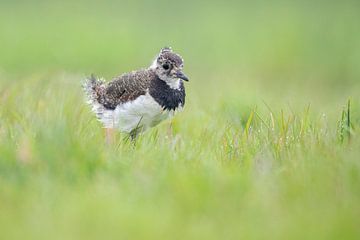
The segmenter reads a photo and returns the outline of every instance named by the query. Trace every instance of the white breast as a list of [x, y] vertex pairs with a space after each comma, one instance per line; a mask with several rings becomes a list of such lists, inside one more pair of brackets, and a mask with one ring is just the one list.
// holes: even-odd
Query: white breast
[[120, 131], [129, 133], [136, 128], [141, 128], [143, 131], [158, 124], [163, 120], [174, 115], [175, 111], [171, 111], [165, 110], [147, 93], [146, 95], [143, 95], [132, 101], [125, 103], [121, 104], [109, 115], [105, 116], [100, 119], [106, 127], [114, 128], [118, 128]]

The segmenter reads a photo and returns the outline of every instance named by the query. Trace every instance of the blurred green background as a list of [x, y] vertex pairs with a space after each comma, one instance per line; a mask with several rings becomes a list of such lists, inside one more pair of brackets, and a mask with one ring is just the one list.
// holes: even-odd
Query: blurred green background
[[94, 73], [111, 78], [119, 73], [148, 65], [160, 48], [167, 45], [171, 46], [185, 58], [187, 70], [195, 82], [212, 86], [223, 92], [228, 91], [227, 86], [236, 90], [241, 88], [248, 92], [248, 84], [259, 83], [264, 89], [265, 93], [269, 87], [283, 96], [287, 94], [286, 87], [291, 87], [289, 91], [296, 90], [317, 95], [324, 90], [331, 91], [331, 94], [341, 94], [359, 85], [360, 71], [360, 34], [358, 27], [360, 6], [358, 1], [240, 1], [184, 1], [175, 2], [171, 1], [1, 1], [0, 31], [0, 69], [7, 74], [26, 74], [61, 71], [86, 75]]
[[128, 69], [152, 57], [161, 46], [171, 45], [185, 56], [189, 67], [200, 71], [225, 69], [231, 71], [264, 71], [268, 74], [277, 75], [281, 73], [288, 77], [300, 72], [304, 75], [322, 74], [331, 80], [342, 80], [347, 82], [352, 78], [359, 77], [359, 61], [360, 53], [358, 24], [359, 20], [359, 5], [357, 1], [310, 1], [228, 1], [221, 2], [211, 1], [158, 1], [152, 2], [139, 1], [1, 1], [1, 66], [7, 71], [30, 71], [46, 69], [80, 71], [103, 71], [117, 75], [119, 68]]
[[[360, 197], [360, 143], [358, 136], [360, 121], [360, 1], [263, 1], [164, 1], [0, 1], [0, 239], [9, 239], [236, 239], [359, 239]], [[84, 77], [93, 73], [110, 79], [121, 73], [148, 66], [163, 46], [170, 46], [185, 59], [185, 72], [191, 79], [186, 85], [187, 97], [185, 111], [172, 121], [173, 128], [170, 136], [167, 122], [143, 135], [136, 147], [124, 142], [120, 134], [114, 147], [104, 145], [101, 126], [85, 104], [80, 84]], [[346, 107], [347, 99], [351, 100], [351, 119], [348, 126]]]

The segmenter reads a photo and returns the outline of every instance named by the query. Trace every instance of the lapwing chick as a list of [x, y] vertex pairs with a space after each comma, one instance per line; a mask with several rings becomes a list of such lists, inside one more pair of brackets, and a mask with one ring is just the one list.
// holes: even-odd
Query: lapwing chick
[[111, 81], [107, 82], [94, 76], [87, 78], [83, 86], [89, 103], [93, 111], [106, 130], [110, 132], [114, 129], [130, 134], [130, 137], [134, 140], [141, 133], [150, 128], [155, 126], [164, 120], [172, 116], [184, 107], [185, 101], [185, 90], [183, 82], [189, 80], [187, 76], [183, 73], [183, 60], [181, 56], [173, 52], [171, 48], [166, 47], [162, 49], [149, 68], [147, 68], [123, 74], [115, 78]]

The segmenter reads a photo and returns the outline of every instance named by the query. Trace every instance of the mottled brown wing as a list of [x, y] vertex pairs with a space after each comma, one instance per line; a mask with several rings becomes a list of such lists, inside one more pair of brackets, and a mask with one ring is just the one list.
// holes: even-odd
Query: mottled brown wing
[[104, 100], [102, 104], [107, 108], [111, 109], [115, 109], [118, 104], [130, 101], [135, 99], [141, 95], [145, 95], [146, 91], [149, 87], [151, 81], [156, 75], [150, 70], [141, 70], [134, 72], [124, 74], [116, 78], [112, 81], [107, 84], [103, 100]]

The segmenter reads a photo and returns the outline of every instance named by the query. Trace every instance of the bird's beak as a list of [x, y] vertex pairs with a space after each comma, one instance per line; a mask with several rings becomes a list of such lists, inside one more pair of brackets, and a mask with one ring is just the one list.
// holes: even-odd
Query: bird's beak
[[176, 77], [182, 79], [186, 81], [189, 81], [189, 79], [182, 71], [178, 71], [176, 74]]

